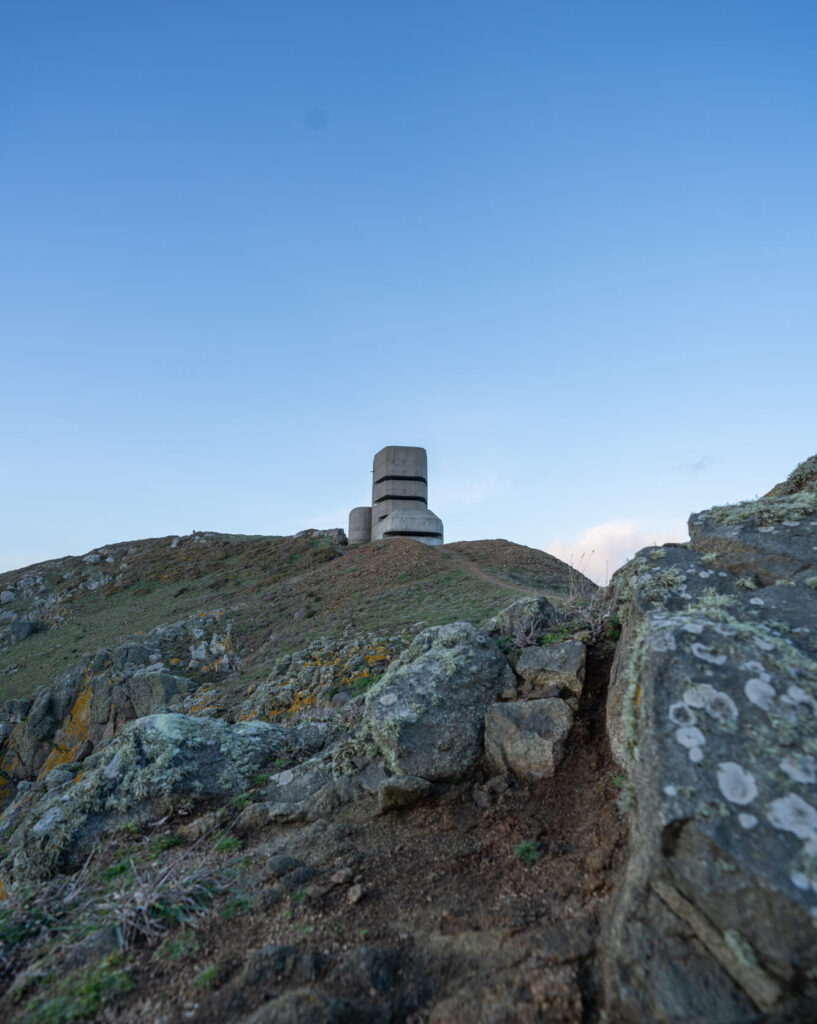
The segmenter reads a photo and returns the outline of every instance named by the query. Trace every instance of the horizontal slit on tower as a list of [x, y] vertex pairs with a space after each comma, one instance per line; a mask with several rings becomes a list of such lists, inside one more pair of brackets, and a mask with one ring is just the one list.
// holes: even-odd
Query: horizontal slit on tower
[[404, 481], [421, 482], [427, 485], [427, 479], [419, 476], [409, 476], [387, 475], [380, 478], [375, 481], [375, 485], [388, 481]]
[[420, 537], [441, 538], [441, 534], [437, 532], [407, 531], [387, 531], [382, 535], [385, 537]]
[[411, 495], [385, 495], [375, 500], [375, 505], [389, 500], [406, 501], [417, 501], [427, 505], [427, 499], [421, 496]]

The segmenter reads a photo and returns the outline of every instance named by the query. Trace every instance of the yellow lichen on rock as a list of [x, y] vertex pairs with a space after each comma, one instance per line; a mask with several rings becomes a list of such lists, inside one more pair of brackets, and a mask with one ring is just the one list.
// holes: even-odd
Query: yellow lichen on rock
[[38, 775], [38, 780], [43, 778], [52, 769], [62, 764], [70, 763], [81, 744], [89, 738], [90, 708], [92, 693], [90, 684], [81, 690], [76, 699], [63, 724], [56, 734], [52, 747]]

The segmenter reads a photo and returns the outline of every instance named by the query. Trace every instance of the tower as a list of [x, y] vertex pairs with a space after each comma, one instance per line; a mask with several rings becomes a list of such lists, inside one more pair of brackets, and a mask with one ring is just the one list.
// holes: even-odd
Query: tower
[[405, 446], [386, 446], [375, 455], [373, 462], [372, 505], [352, 509], [349, 519], [349, 544], [356, 544], [398, 536], [407, 537], [428, 544], [443, 544], [443, 523], [427, 506], [427, 454], [424, 448]]

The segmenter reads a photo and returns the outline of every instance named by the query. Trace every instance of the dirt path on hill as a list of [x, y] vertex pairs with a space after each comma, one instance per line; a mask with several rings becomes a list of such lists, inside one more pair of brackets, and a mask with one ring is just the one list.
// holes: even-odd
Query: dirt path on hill
[[444, 553], [463, 570], [483, 581], [518, 593], [527, 597], [543, 596], [543, 590], [524, 586], [501, 578], [491, 574], [480, 568], [476, 563], [457, 552], [448, 550]]

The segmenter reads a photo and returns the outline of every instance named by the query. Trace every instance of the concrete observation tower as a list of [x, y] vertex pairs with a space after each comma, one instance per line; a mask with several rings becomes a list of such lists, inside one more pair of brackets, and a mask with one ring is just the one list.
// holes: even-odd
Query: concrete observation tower
[[372, 504], [352, 509], [349, 516], [348, 540], [351, 546], [391, 537], [407, 537], [431, 545], [443, 543], [443, 523], [427, 506], [427, 454], [425, 448], [402, 446], [386, 446], [374, 456], [373, 469]]

